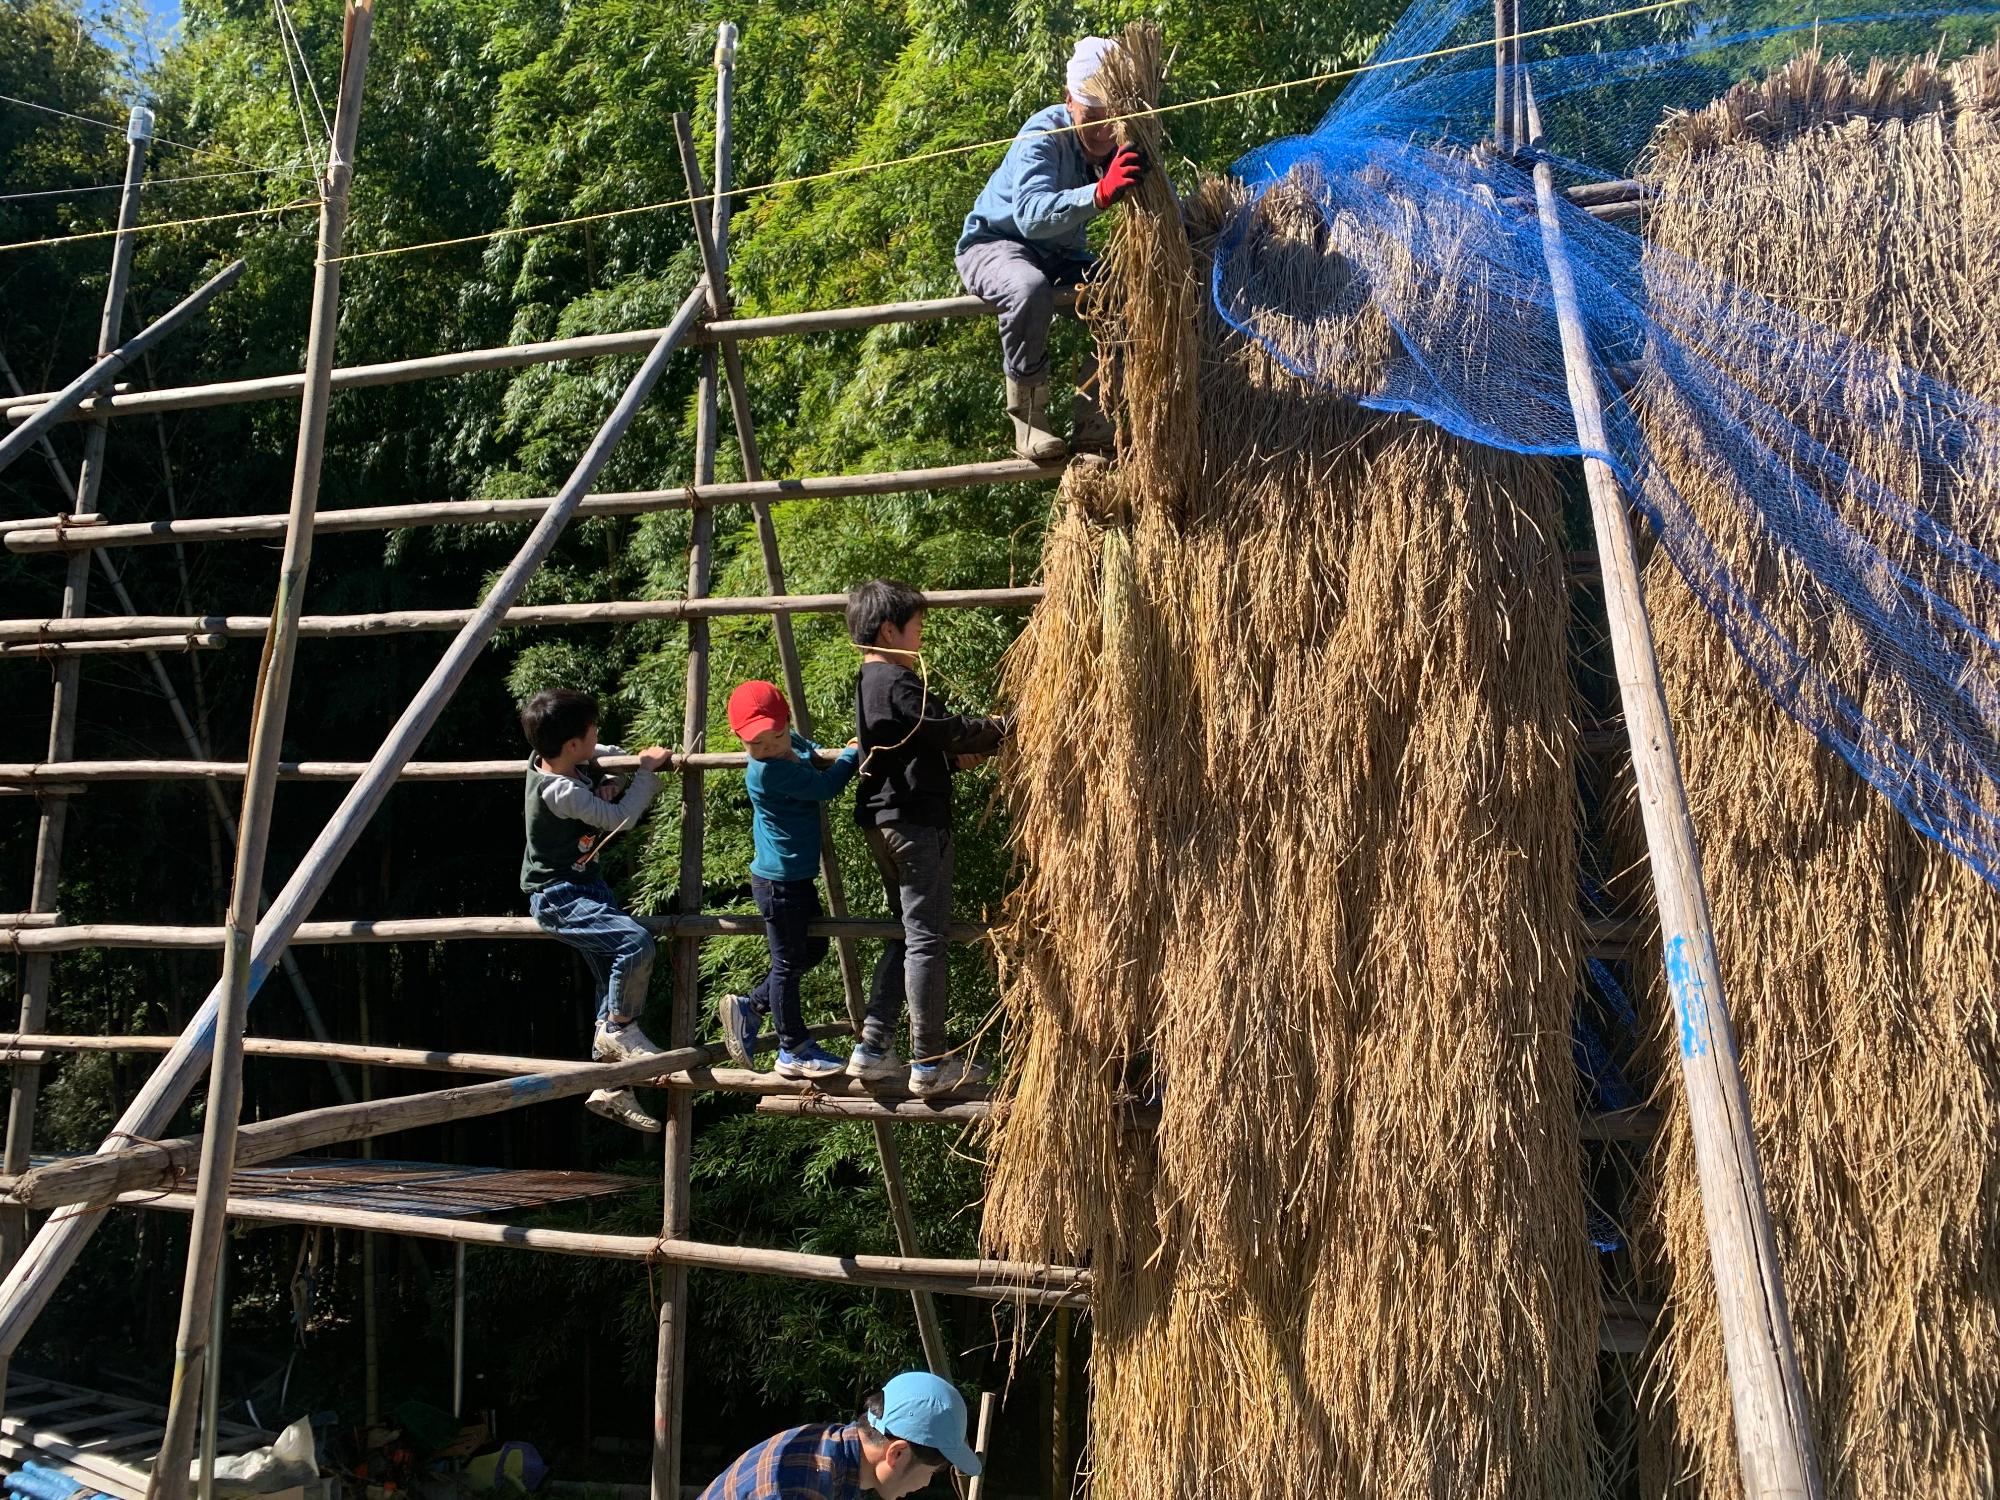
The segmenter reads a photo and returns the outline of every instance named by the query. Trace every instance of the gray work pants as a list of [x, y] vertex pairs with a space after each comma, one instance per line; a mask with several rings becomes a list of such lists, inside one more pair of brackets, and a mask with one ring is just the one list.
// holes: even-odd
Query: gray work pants
[[956, 265], [963, 285], [970, 293], [996, 305], [1005, 374], [1011, 379], [1032, 382], [1046, 377], [1049, 366], [1048, 341], [1056, 288], [1078, 285], [1089, 268], [1086, 262], [1045, 257], [1026, 244], [1008, 239], [973, 244], [957, 256]]
[[954, 855], [950, 829], [894, 824], [866, 829], [867, 842], [884, 886], [891, 918], [903, 924], [903, 938], [886, 943], [873, 974], [862, 1040], [873, 1049], [884, 1050], [892, 1043], [898, 1013], [908, 1004], [912, 1061], [938, 1058], [946, 1051], [947, 961]]

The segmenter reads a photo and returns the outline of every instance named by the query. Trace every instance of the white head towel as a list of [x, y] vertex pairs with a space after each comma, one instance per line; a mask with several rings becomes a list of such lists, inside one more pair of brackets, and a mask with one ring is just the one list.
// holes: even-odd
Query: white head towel
[[1113, 39], [1087, 35], [1077, 41], [1066, 68], [1066, 86], [1069, 94], [1080, 103], [1101, 105], [1107, 102], [1102, 93], [1094, 88], [1095, 77], [1118, 45]]

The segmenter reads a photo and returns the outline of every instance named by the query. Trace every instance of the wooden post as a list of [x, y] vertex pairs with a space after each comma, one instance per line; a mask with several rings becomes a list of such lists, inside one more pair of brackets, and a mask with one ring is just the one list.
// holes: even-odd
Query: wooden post
[[996, 1403], [996, 1395], [992, 1390], [981, 1392], [977, 1421], [974, 1452], [980, 1460], [981, 1473], [971, 1479], [966, 1491], [966, 1500], [984, 1500], [987, 1480], [986, 1471], [992, 1424]]
[[1053, 1500], [1068, 1500], [1073, 1491], [1074, 1472], [1070, 1448], [1068, 1414], [1071, 1379], [1071, 1319], [1069, 1309], [1057, 1310], [1054, 1324], [1053, 1387], [1051, 1404], [1050, 1491]]
[[[1533, 171], [1541, 234], [1590, 500], [1616, 667], [1659, 910], [1668, 982], [1677, 1016], [1682, 1070], [1721, 1318], [1741, 1471], [1748, 1500], [1818, 1500], [1822, 1493], [1815, 1446], [1756, 1149], [1748, 1099], [1722, 985], [1694, 831], [1645, 608], [1636, 546], [1622, 485], [1611, 465], [1595, 455], [1609, 453], [1593, 359], [1561, 228], [1551, 166], [1539, 159]], [[1541, 132], [1530, 102], [1531, 143], [1540, 154]]]
[[[128, 155], [98, 342], [100, 358], [119, 343], [136, 237], [142, 183], [153, 126], [152, 111], [135, 107], [128, 118]], [[67, 794], [58, 794], [41, 802], [29, 906], [33, 913], [53, 913], [57, 909], [68, 806]], [[10, 1175], [25, 1169], [31, 1156], [40, 1077], [37, 1067], [20, 1065], [13, 1070], [4, 1151], [0, 1165]], [[81, 662], [63, 658], [56, 665], [47, 758], [58, 761], [73, 754]], [[20, 1029], [37, 1031], [45, 1024], [53, 966], [51, 957], [31, 955], [25, 963], [21, 986]], [[97, 461], [86, 463], [73, 493], [72, 515], [93, 514], [101, 478], [105, 426], [100, 421], [89, 431], [87, 453]], [[11, 1208], [0, 1211], [0, 1272], [13, 1267], [26, 1241], [27, 1215]], [[64, 618], [82, 617], [86, 609], [89, 569], [72, 556], [66, 570], [62, 610]], [[0, 1388], [4, 1388], [6, 1357], [0, 1353]], [[65, 479], [58, 464], [56, 479]]]
[[225, 1206], [232, 1181], [242, 1093], [243, 1039], [252, 987], [252, 947], [259, 915], [279, 756], [281, 752], [313, 537], [311, 519], [317, 507], [337, 331], [347, 208], [374, 17], [374, 0], [347, 0], [342, 68], [331, 146], [321, 186], [321, 216], [289, 520], [268, 635], [258, 676], [229, 907], [221, 989], [205, 1108], [203, 1142], [165, 1431], [148, 1483], [149, 1500], [182, 1500], [204, 1377], [226, 1227]]
[[[710, 295], [711, 316], [720, 320], [730, 316], [727, 249], [730, 119], [736, 29], [723, 22], [717, 46], [718, 89], [715, 193], [712, 228], [701, 220], [700, 201], [705, 195], [688, 116], [678, 112], [674, 125], [690, 197], [696, 199], [694, 225]], [[901, 1255], [923, 1253], [909, 1202], [892, 1123], [876, 1119], [872, 1125], [892, 1225]], [[764, 479], [740, 352], [734, 339], [722, 338], [720, 344], [745, 480], [754, 484]], [[777, 609], [772, 615], [782, 674], [799, 733], [811, 737], [811, 717], [789, 611]], [[929, 1370], [950, 1379], [953, 1364], [934, 1301], [927, 1293], [913, 1293], [913, 1306]], [[849, 1019], [857, 1037], [865, 1014], [864, 990], [856, 946], [851, 938], [839, 937], [835, 945]], [[769, 590], [783, 598], [786, 585], [777, 537], [768, 504], [753, 498], [751, 504]], [[821, 869], [830, 914], [839, 919], [847, 914], [844, 885], [827, 808], [821, 807]]]
[[[653, 1500], [679, 1500], [686, 1354], [688, 1268], [676, 1264], [663, 1270], [656, 1331], [656, 1373], [651, 1481]], [[664, 1124], [662, 1240], [685, 1239], [691, 1230], [692, 1094], [673, 1091]], [[682, 770], [678, 908], [683, 915], [703, 908], [704, 778], [700, 769]], [[710, 632], [706, 618], [689, 617], [682, 745], [683, 756], [702, 754], [706, 748]], [[675, 942], [669, 1048], [692, 1046], [699, 1010], [699, 942], [685, 936]], [[695, 485], [714, 483], [719, 418], [716, 354], [712, 347], [702, 351], [696, 422]], [[710, 590], [714, 511], [704, 507], [692, 512], [686, 599], [704, 599]], [[712, 312], [715, 292], [704, 279], [705, 298]]]
[[[477, 658], [556, 541], [652, 389], [671, 355], [692, 329], [704, 303], [699, 286], [684, 301], [582, 457], [557, 498], [454, 639], [272, 904], [257, 930], [250, 984], [253, 993], [312, 907]], [[52, 1215], [0, 1287], [0, 1356], [11, 1352], [19, 1343], [100, 1221], [100, 1214], [73, 1210]], [[120, 1118], [111, 1141], [157, 1135], [199, 1076], [202, 1051], [211, 1040], [222, 993], [217, 985], [193, 1018], [180, 1041]]]

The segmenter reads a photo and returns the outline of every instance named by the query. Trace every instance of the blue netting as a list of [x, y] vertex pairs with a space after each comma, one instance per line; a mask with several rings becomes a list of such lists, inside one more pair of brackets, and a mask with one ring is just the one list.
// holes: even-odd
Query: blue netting
[[[1913, 824], [2000, 885], [2000, 408], [1644, 243], [1629, 225], [1594, 219], [1565, 200], [1559, 212], [1606, 408], [1610, 461], [1686, 581], [1775, 699], [1892, 801]], [[1578, 455], [1529, 161], [1479, 149], [1494, 131], [1493, 8], [1483, 0], [1418, 0], [1377, 52], [1383, 60], [1483, 44], [1360, 76], [1311, 135], [1278, 141], [1241, 159], [1235, 170], [1259, 197], [1285, 178], [1351, 279], [1343, 295], [1307, 294], [1274, 258], [1255, 213], [1240, 214], [1218, 243], [1211, 291], [1220, 314], [1297, 374], [1386, 411], [1414, 413], [1472, 441], [1533, 455]], [[1795, 7], [1736, 13], [1697, 3], [1524, 40], [1522, 51], [1560, 184], [1627, 178], [1668, 108], [1697, 108], [1809, 42], [1858, 57], [1951, 53], [1993, 41], [2000, 9], [1911, 9], [1816, 16]], [[1718, 518], [1712, 484], [1701, 516], [1673, 480], [1692, 464], [1722, 479], [1730, 514]], [[1356, 346], [1357, 306], [1378, 309], [1395, 335], [1385, 356]], [[1864, 437], [1901, 455], [1893, 472], [1875, 472], [1859, 459]], [[1526, 31], [1584, 16], [1529, 3], [1520, 21]], [[1748, 537], [1756, 574], [1740, 577], [1724, 556], [1743, 556]], [[1717, 234], [1728, 234], [1730, 204], [1714, 204]]]

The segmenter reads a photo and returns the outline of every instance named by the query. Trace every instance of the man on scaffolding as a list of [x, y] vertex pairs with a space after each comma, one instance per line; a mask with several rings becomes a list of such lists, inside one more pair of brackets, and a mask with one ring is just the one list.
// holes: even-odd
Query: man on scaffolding
[[[1116, 147], [1110, 107], [1097, 77], [1116, 44], [1103, 37], [1085, 37], [1077, 43], [1066, 69], [1066, 102], [1040, 110], [1025, 122], [968, 214], [956, 251], [956, 266], [966, 290], [998, 306], [1007, 413], [1013, 424], [1016, 451], [1025, 458], [1046, 462], [1063, 456], [1066, 443], [1049, 427], [1049, 334], [1056, 288], [1076, 286], [1090, 265], [1085, 226], [1137, 186], [1145, 164], [1133, 146]], [[1073, 445], [1079, 449], [1107, 449], [1113, 436], [1097, 398], [1095, 360], [1079, 373], [1073, 411]]]

